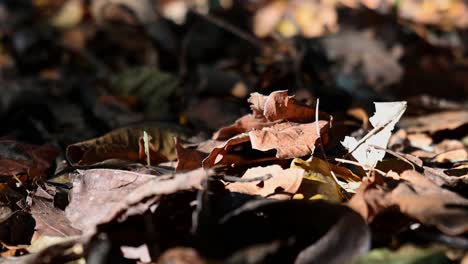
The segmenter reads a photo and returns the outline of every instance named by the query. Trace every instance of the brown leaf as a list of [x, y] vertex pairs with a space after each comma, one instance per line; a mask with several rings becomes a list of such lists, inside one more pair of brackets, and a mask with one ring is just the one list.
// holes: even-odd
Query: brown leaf
[[414, 171], [405, 171], [399, 176], [413, 185], [401, 184], [391, 193], [391, 198], [394, 203], [399, 205], [401, 211], [406, 214], [417, 219], [423, 223], [429, 225], [433, 225], [443, 232], [449, 235], [458, 235], [468, 232], [468, 200], [454, 193], [439, 187], [422, 175]]
[[[468, 123], [468, 110], [461, 110], [457, 111], [449, 111], [438, 113], [417, 117], [411, 117], [403, 118], [400, 123], [400, 127], [404, 128], [410, 133], [414, 133], [425, 132], [434, 133], [443, 130], [453, 130], [463, 125]], [[440, 121], [443, 120], [443, 122]]]
[[181, 143], [176, 142], [177, 159], [177, 163], [176, 170], [177, 172], [193, 170], [202, 167], [203, 160], [210, 154], [202, 151], [197, 147], [198, 148], [185, 147], [180, 144]]
[[252, 130], [261, 129], [265, 127], [273, 125], [278, 122], [269, 122], [264, 118], [260, 117], [258, 118], [254, 115], [250, 114], [242, 117], [236, 120], [234, 124], [224, 127], [220, 128], [219, 130], [214, 133], [212, 138], [215, 140], [226, 140], [229, 138], [242, 133], [248, 132]]
[[[316, 140], [321, 136], [317, 134], [316, 127], [316, 123], [301, 124], [286, 122], [287, 123], [282, 123], [269, 127], [264, 128], [261, 130], [252, 131], [248, 133], [253, 149], [264, 151], [273, 150], [273, 149], [277, 150], [276, 157], [279, 158], [291, 158], [300, 157], [313, 154], [314, 152]], [[325, 136], [326, 131], [328, 130], [328, 122], [324, 121], [318, 121], [318, 125], [322, 136]]]
[[288, 96], [288, 90], [282, 90], [280, 91], [276, 91], [267, 96], [256, 93], [252, 93], [248, 101], [249, 102], [256, 118], [265, 118], [269, 121], [285, 120], [298, 123], [311, 122], [315, 120], [315, 110], [307, 106], [301, 104], [294, 99], [294, 96]]
[[96, 225], [111, 214], [114, 206], [118, 205], [125, 197], [128, 193], [140, 186], [150, 181], [155, 176], [119, 170], [103, 169], [90, 169], [92, 170], [79, 171], [78, 174], [72, 176], [73, 188], [70, 197], [70, 202], [65, 211], [67, 217], [75, 228], [82, 231], [86, 234], [91, 233]]
[[46, 236], [65, 237], [69, 236], [80, 235], [81, 231], [72, 227], [70, 222], [65, 215], [65, 211], [55, 207], [53, 200], [54, 196], [47, 197], [46, 191], [39, 187], [37, 191], [31, 196], [32, 200], [31, 213], [36, 222], [35, 233], [33, 239], [37, 239], [42, 236]]
[[425, 225], [434, 226], [443, 232], [449, 235], [458, 235], [468, 232], [468, 212], [466, 208], [468, 205], [468, 200], [450, 191], [441, 188], [425, 177], [417, 172], [408, 170], [402, 173], [396, 187], [390, 190], [382, 188], [375, 188], [380, 184], [378, 178], [364, 180], [356, 195], [349, 201], [348, 205], [369, 221], [385, 209], [394, 206], [398, 206], [400, 212], [412, 218], [416, 219]]
[[205, 170], [201, 168], [190, 172], [161, 176], [148, 181], [145, 180], [144, 184], [140, 184], [138, 188], [133, 188], [131, 192], [127, 192], [128, 195], [122, 195], [116, 203], [112, 204], [112, 208], [109, 208], [107, 216], [102, 218], [99, 222], [106, 223], [119, 217], [119, 220], [128, 213], [142, 213], [147, 210], [148, 207], [158, 200], [164, 195], [168, 195], [187, 190], [201, 189], [201, 182], [215, 173], [211, 170]]
[[88, 165], [109, 159], [119, 159], [133, 161], [140, 161], [145, 163], [145, 158], [140, 157], [140, 140], [145, 130], [152, 138], [152, 151], [150, 155], [152, 165], [175, 159], [175, 145], [173, 137], [177, 134], [169, 129], [155, 128], [119, 128], [100, 137], [71, 145], [66, 148], [67, 159], [74, 165]]
[[27, 174], [31, 177], [37, 179], [37, 177], [45, 176], [45, 173], [50, 167], [55, 158], [58, 154], [58, 150], [53, 146], [48, 144], [40, 146], [33, 145], [10, 140], [0, 140], [0, 176], [14, 176], [23, 174]]
[[[254, 178], [269, 175], [272, 177], [264, 181], [244, 182], [236, 182], [227, 185], [226, 188], [232, 192], [238, 192], [278, 199], [289, 199], [291, 196], [283, 193], [294, 194], [298, 190], [303, 178], [304, 170], [297, 168], [292, 168], [284, 169], [277, 165], [271, 165], [266, 167], [256, 167], [247, 170], [242, 177], [244, 179]], [[279, 194], [274, 194], [277, 192], [282, 192]]]
[[237, 145], [247, 142], [249, 142], [249, 137], [248, 135], [244, 133], [231, 138], [225, 142], [214, 148], [211, 152], [208, 157], [203, 160], [203, 167], [205, 168], [209, 168], [216, 164], [221, 162], [227, 152], [232, 148]]

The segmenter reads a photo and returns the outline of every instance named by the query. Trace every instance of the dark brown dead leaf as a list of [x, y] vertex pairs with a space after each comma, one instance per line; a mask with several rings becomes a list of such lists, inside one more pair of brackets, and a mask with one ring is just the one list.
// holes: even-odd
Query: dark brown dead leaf
[[48, 236], [65, 237], [69, 236], [80, 235], [81, 231], [72, 227], [70, 222], [65, 215], [65, 211], [55, 207], [53, 199], [54, 197], [49, 194], [43, 189], [40, 186], [37, 191], [31, 196], [32, 201], [31, 208], [31, 213], [36, 222], [35, 232], [34, 236], [34, 240], [39, 238], [43, 236]]
[[173, 139], [177, 134], [169, 129], [151, 128], [143, 128], [123, 128], [115, 130], [98, 138], [71, 145], [67, 147], [67, 158], [72, 165], [89, 165], [109, 159], [117, 159], [133, 161], [140, 161], [145, 163], [145, 159], [141, 160], [140, 153], [140, 140], [145, 130], [152, 138], [152, 151], [150, 155], [152, 165], [167, 161], [176, 159], [175, 148], [175, 144]]
[[248, 134], [244, 133], [231, 138], [225, 142], [214, 148], [211, 152], [208, 157], [203, 160], [203, 167], [205, 168], [209, 168], [221, 162], [227, 152], [232, 148], [237, 145], [248, 142], [250, 141]]
[[11, 140], [0, 140], [0, 176], [8, 177], [26, 174], [36, 180], [40, 177], [44, 177], [46, 172], [51, 166], [58, 153], [57, 149], [51, 145], [47, 145], [37, 146], [23, 143]]
[[[248, 169], [242, 177], [244, 179], [254, 178], [269, 175], [272, 177], [263, 181], [245, 182], [237, 182], [228, 184], [225, 188], [233, 192], [238, 192], [278, 199], [287, 199], [298, 190], [303, 178], [304, 170], [297, 168], [282, 169], [279, 165], [272, 165], [265, 167], [256, 167]], [[274, 194], [278, 192], [281, 193]]]
[[177, 163], [176, 170], [177, 172], [193, 170], [199, 168], [203, 167], [203, 160], [207, 157], [209, 153], [205, 153], [201, 151], [196, 148], [184, 147], [180, 144], [176, 142], [177, 159]]

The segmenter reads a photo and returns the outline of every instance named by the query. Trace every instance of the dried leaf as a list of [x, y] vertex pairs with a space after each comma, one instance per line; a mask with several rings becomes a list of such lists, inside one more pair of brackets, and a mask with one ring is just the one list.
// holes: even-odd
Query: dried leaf
[[102, 218], [99, 222], [104, 223], [109, 222], [119, 217], [119, 222], [125, 216], [132, 213], [134, 214], [138, 213], [141, 214], [149, 208], [149, 206], [156, 202], [164, 195], [168, 195], [183, 191], [201, 189], [201, 182], [215, 173], [211, 170], [206, 170], [201, 168], [190, 172], [161, 176], [145, 182], [144, 184], [140, 184], [138, 188], [133, 188], [126, 196], [122, 195], [118, 201], [109, 208], [107, 216]]
[[214, 133], [212, 138], [215, 140], [226, 140], [232, 137], [242, 133], [248, 132], [252, 130], [257, 130], [274, 124], [278, 122], [269, 122], [263, 118], [258, 118], [254, 115], [250, 114], [242, 117], [236, 120], [234, 124], [224, 127], [220, 128], [219, 130]]
[[11, 140], [0, 140], [0, 176], [9, 177], [24, 174], [26, 174], [36, 180], [40, 177], [44, 177], [46, 172], [51, 166], [58, 153], [57, 149], [51, 145], [47, 145], [37, 146], [23, 143]]
[[304, 170], [299, 168], [293, 168], [283, 169], [278, 165], [272, 165], [265, 167], [255, 167], [247, 170], [241, 178], [246, 179], [270, 175], [272, 177], [263, 181], [245, 182], [237, 182], [228, 184], [225, 188], [233, 192], [238, 192], [278, 199], [287, 199], [298, 190], [301, 184], [304, 173]]
[[352, 155], [359, 163], [369, 168], [375, 167], [378, 161], [381, 161], [385, 155], [385, 151], [371, 147], [376, 146], [386, 149], [388, 143], [393, 129], [395, 125], [401, 117], [406, 109], [406, 102], [392, 102], [390, 103], [375, 103], [376, 111], [374, 115], [369, 120], [374, 128], [365, 136], [359, 141], [352, 137], [346, 136], [342, 144]]
[[[249, 136], [246, 134], [240, 134], [230, 139], [216, 147], [212, 150], [208, 157], [203, 160], [203, 167], [205, 168], [209, 168], [216, 164], [220, 163], [225, 157], [225, 154], [232, 148], [237, 145], [247, 142], [249, 142]], [[223, 162], [224, 165], [227, 162]]]
[[[461, 110], [457, 111], [449, 111], [427, 115], [414, 118], [415, 117], [406, 117], [401, 120], [400, 126], [406, 129], [410, 133], [415, 133], [426, 132], [433, 133], [444, 130], [453, 130], [459, 127], [468, 123], [468, 110]], [[445, 122], [441, 122], [442, 119]]]
[[70, 197], [70, 202], [65, 211], [67, 217], [72, 224], [72, 226], [86, 234], [92, 233], [96, 225], [108, 217], [112, 212], [114, 206], [119, 205], [128, 193], [140, 186], [149, 182], [155, 176], [126, 171], [106, 169], [90, 169], [92, 170], [79, 171], [77, 175], [72, 175], [73, 188]]
[[297, 193], [302, 195], [306, 199], [324, 199], [329, 200], [335, 202], [340, 202], [344, 199], [341, 194], [340, 187], [331, 174], [325, 162], [325, 161], [319, 159], [314, 157], [311, 162], [308, 162], [298, 158], [294, 159], [291, 163], [291, 168], [300, 168], [305, 171], [304, 175], [304, 179]]
[[325, 136], [328, 129], [328, 122], [324, 121], [318, 121], [318, 127], [319, 125], [321, 135], [317, 135], [316, 127], [316, 123], [303, 124], [291, 123], [289, 122], [277, 124], [270, 127], [266, 127], [261, 130], [252, 131], [248, 133], [253, 149], [257, 149], [262, 151], [266, 151], [275, 149], [277, 152], [276, 157], [282, 159], [300, 157], [313, 154], [314, 152], [316, 140], [321, 136]]
[[248, 101], [251, 105], [255, 118], [265, 118], [271, 122], [279, 120], [283, 120], [300, 123], [311, 122], [315, 121], [315, 110], [310, 107], [301, 104], [294, 99], [294, 96], [289, 96], [287, 90], [279, 90], [281, 91], [276, 91], [267, 96], [256, 93], [252, 93]]
[[47, 193], [40, 187], [36, 193], [31, 196], [32, 201], [31, 208], [31, 213], [36, 222], [35, 232], [33, 240], [39, 239], [45, 236], [48, 237], [65, 237], [79, 235], [81, 234], [81, 231], [73, 227], [71, 223], [67, 218], [64, 211], [54, 206], [53, 197], [48, 198], [40, 193]]
[[398, 206], [400, 212], [429, 226], [434, 226], [443, 232], [449, 235], [458, 235], [468, 232], [468, 212], [466, 208], [468, 205], [468, 200], [450, 191], [441, 188], [417, 172], [408, 170], [402, 173], [396, 187], [390, 190], [385, 190], [381, 188], [375, 188], [381, 184], [375, 178], [364, 181], [357, 193], [349, 202], [349, 206], [359, 213], [370, 222], [378, 214], [386, 208], [394, 206]]
[[175, 148], [175, 144], [173, 138], [178, 134], [170, 129], [156, 128], [122, 128], [114, 130], [98, 138], [93, 139], [78, 143], [68, 146], [66, 152], [68, 161], [74, 165], [89, 165], [109, 159], [118, 159], [132, 161], [137, 161], [145, 163], [144, 147], [144, 143], [139, 141], [142, 141], [143, 131], [147, 131], [148, 135], [152, 137], [153, 140], [150, 145], [150, 156], [152, 165], [167, 161], [176, 159]]

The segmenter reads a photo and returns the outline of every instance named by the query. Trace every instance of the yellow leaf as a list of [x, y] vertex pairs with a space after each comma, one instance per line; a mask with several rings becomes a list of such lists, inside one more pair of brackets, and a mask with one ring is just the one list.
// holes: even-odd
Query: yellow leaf
[[291, 168], [302, 168], [305, 172], [304, 179], [297, 193], [302, 195], [295, 198], [298, 199], [324, 199], [332, 201], [341, 202], [343, 199], [338, 183], [334, 179], [330, 172], [330, 168], [335, 173], [336, 177], [340, 178], [349, 182], [359, 182], [361, 178], [346, 168], [331, 164], [327, 165], [325, 161], [315, 157], [310, 162], [297, 158], [292, 161]]

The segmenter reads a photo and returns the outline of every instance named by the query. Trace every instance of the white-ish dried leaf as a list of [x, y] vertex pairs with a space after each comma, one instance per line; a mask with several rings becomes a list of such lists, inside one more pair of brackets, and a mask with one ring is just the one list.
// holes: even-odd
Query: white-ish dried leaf
[[381, 161], [385, 155], [385, 150], [377, 149], [371, 146], [378, 146], [385, 149], [386, 148], [390, 138], [392, 130], [403, 114], [408, 104], [404, 101], [401, 102], [396, 102], [374, 103], [376, 108], [376, 112], [369, 120], [374, 128], [365, 137], [358, 141], [356, 138], [347, 136], [341, 143], [352, 155], [360, 164], [370, 168], [375, 167], [378, 161]]

